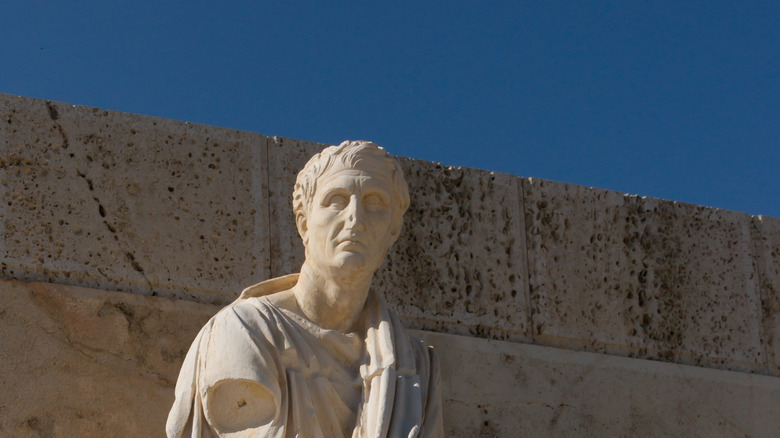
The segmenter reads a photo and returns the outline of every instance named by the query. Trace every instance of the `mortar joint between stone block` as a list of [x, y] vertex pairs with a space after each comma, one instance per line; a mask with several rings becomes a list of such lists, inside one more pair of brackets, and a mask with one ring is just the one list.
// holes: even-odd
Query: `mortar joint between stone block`
[[275, 229], [274, 224], [270, 223], [275, 215], [271, 214], [272, 204], [270, 187], [270, 165], [269, 161], [271, 150], [271, 142], [277, 137], [266, 137], [265, 146], [265, 161], [264, 184], [266, 188], [266, 197], [265, 222], [267, 225], [267, 234], [268, 238], [263, 240], [266, 242], [265, 254], [268, 254], [268, 278], [273, 278], [275, 274], [274, 265], [274, 258], [272, 254], [272, 246], [270, 234], [270, 230]]
[[774, 367], [772, 363], [774, 358], [770, 356], [770, 350], [769, 346], [771, 331], [768, 327], [772, 322], [767, 320], [771, 316], [766, 314], [764, 301], [766, 297], [762, 283], [762, 273], [759, 250], [757, 245], [757, 241], [760, 235], [760, 231], [756, 222], [761, 217], [751, 215], [749, 235], [751, 245], [750, 245], [752, 253], [751, 255], [753, 270], [754, 284], [758, 291], [759, 311], [759, 317], [761, 322], [759, 326], [762, 350], [764, 355], [763, 360], [765, 372], [766, 375], [773, 375], [772, 371]]
[[523, 291], [527, 307], [525, 337], [532, 343], [536, 343], [533, 325], [534, 307], [531, 299], [530, 284], [530, 274], [531, 276], [528, 246], [528, 239], [525, 220], [525, 211], [526, 213], [525, 200], [526, 196], [525, 189], [526, 181], [521, 177], [517, 179], [519, 188], [518, 195], [520, 229], [521, 237], [521, 249], [523, 260], [519, 265], [522, 272], [521, 273]]

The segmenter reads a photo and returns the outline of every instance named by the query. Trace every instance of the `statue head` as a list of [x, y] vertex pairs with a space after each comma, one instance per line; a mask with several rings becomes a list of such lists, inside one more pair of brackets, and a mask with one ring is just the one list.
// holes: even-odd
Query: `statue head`
[[329, 147], [312, 157], [298, 174], [293, 195], [293, 208], [299, 233], [306, 249], [306, 261], [322, 268], [354, 268], [374, 272], [381, 264], [388, 249], [397, 239], [403, 224], [403, 215], [409, 205], [409, 193], [400, 164], [382, 148], [370, 142], [362, 141], [345, 141], [341, 145]]

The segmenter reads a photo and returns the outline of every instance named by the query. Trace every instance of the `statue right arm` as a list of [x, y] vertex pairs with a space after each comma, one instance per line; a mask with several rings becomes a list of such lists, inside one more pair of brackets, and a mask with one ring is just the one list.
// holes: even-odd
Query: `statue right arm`
[[269, 425], [278, 419], [282, 401], [282, 390], [286, 385], [284, 373], [273, 345], [273, 328], [255, 306], [236, 306], [228, 309], [215, 319], [205, 350], [201, 355], [201, 387], [204, 391], [203, 407], [206, 420], [219, 434], [253, 430]]
[[258, 382], [247, 380], [223, 380], [210, 389], [208, 397], [207, 417], [212, 426], [220, 433], [229, 433], [244, 430], [252, 430], [271, 423], [275, 416], [276, 408], [271, 392]]

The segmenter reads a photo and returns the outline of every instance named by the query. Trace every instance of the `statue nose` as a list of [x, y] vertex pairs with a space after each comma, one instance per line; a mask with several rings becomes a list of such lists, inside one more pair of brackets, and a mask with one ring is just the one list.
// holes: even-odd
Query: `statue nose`
[[363, 227], [363, 213], [362, 209], [358, 200], [354, 195], [350, 200], [350, 201], [347, 207], [347, 228], [353, 228]]

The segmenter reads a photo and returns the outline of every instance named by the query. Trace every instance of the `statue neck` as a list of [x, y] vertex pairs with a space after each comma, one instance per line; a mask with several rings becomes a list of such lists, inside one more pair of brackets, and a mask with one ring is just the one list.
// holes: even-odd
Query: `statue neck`
[[351, 278], [347, 281], [343, 281], [321, 272], [307, 261], [303, 264], [298, 282], [292, 289], [298, 306], [305, 317], [318, 326], [325, 329], [338, 330], [342, 332], [350, 332], [361, 315], [370, 287], [372, 276], [361, 278]]

